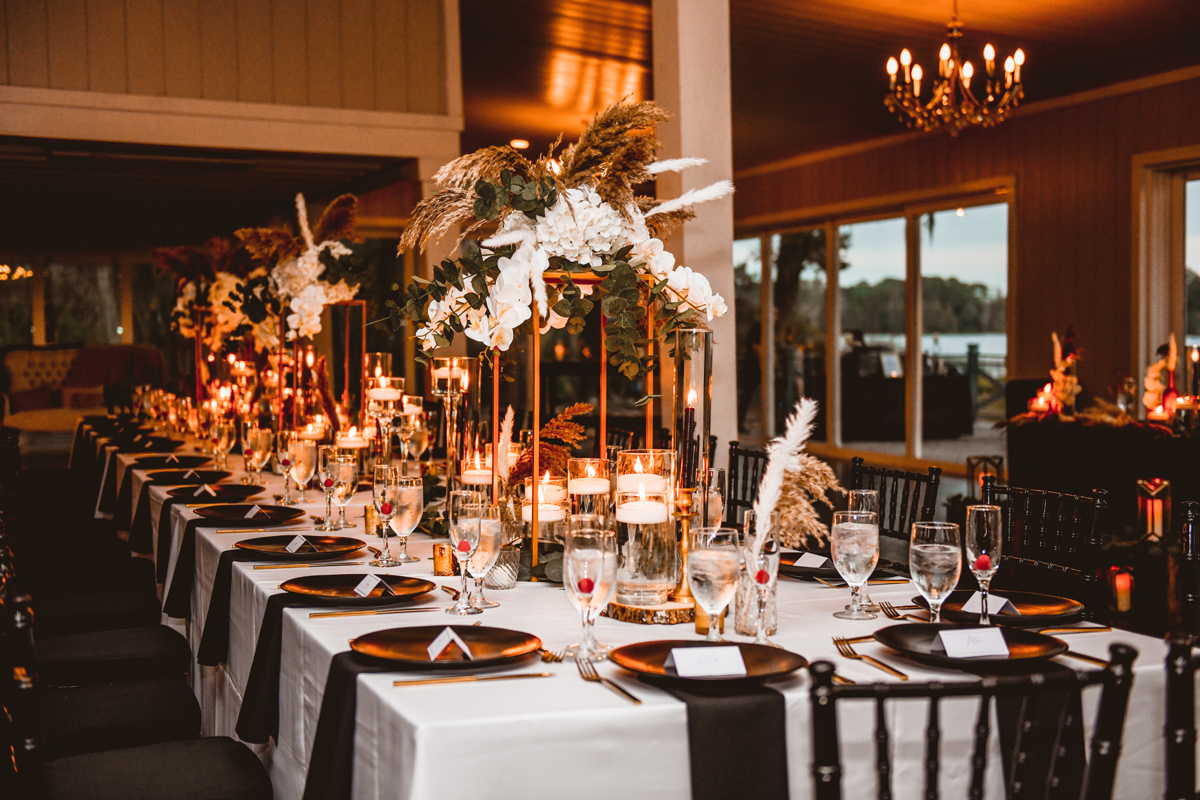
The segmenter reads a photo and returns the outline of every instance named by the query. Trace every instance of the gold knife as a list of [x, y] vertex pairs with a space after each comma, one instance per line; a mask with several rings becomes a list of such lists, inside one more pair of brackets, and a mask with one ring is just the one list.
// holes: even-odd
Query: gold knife
[[460, 676], [443, 678], [394, 681], [394, 686], [406, 686], [477, 682], [509, 680], [532, 678], [543, 678], [554, 677], [555, 673], [544, 672], [546, 673], [526, 673], [506, 675], [486, 676]]
[[450, 595], [452, 599], [457, 600], [461, 593], [461, 591], [447, 585], [444, 585], [440, 588], [445, 592]]
[[414, 613], [438, 610], [442, 607], [435, 607], [407, 608], [399, 609], [379, 609], [348, 611], [324, 612], [315, 612], [309, 614], [310, 618], [321, 618], [378, 615], [385, 614]]
[[1109, 662], [1102, 659], [1086, 655], [1070, 650], [1060, 655], [1069, 657], [1104, 668], [1109, 667]]
[[283, 569], [300, 568], [323, 567], [336, 567], [356, 565], [362, 565], [368, 562], [337, 562], [315, 563], [294, 563], [272, 564], [264, 564], [254, 565], [254, 569]]
[[305, 528], [255, 528], [237, 529], [217, 528], [215, 532], [224, 534], [233, 533], [270, 532], [314, 532], [313, 529]]
[[1043, 628], [1036, 632], [1049, 635], [1059, 635], [1083, 633], [1110, 632], [1113, 628], [1106, 626], [1102, 627], [1069, 627]]
[[[879, 580], [869, 580], [866, 585], [880, 585], [905, 584], [911, 582], [907, 579], [881, 579]], [[840, 589], [850, 588], [845, 584], [841, 585], [830, 583], [820, 578], [816, 578], [817, 581], [829, 588]]]

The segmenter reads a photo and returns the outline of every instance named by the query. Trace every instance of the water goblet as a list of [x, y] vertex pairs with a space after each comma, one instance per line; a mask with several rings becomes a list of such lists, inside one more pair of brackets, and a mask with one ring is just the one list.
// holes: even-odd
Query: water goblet
[[262, 472], [265, 465], [271, 456], [273, 432], [266, 428], [261, 428], [256, 425], [251, 425], [247, 428], [243, 444], [243, 456], [247, 471], [255, 474], [254, 482], [258, 485], [262, 485]]
[[337, 530], [357, 527], [355, 523], [347, 521], [345, 515], [345, 509], [357, 491], [359, 475], [358, 468], [358, 457], [352, 454], [340, 453], [332, 460], [331, 473], [334, 481], [333, 492], [333, 501], [339, 511], [339, 518], [335, 525]]
[[741, 558], [737, 530], [732, 528], [703, 527], [690, 530], [691, 539], [687, 565], [688, 584], [694, 599], [708, 615], [710, 620], [706, 641], [713, 642], [725, 641], [719, 634], [719, 618], [735, 595]]
[[374, 467], [373, 480], [373, 502], [381, 523], [381, 535], [383, 539], [380, 555], [369, 563], [373, 566], [386, 567], [400, 566], [398, 562], [391, 558], [388, 541], [391, 520], [397, 511], [399, 471], [396, 467], [385, 464], [379, 464]]
[[962, 556], [958, 524], [939, 522], [918, 522], [913, 524], [910, 541], [910, 568], [912, 582], [928, 603], [931, 611], [931, 622], [939, 624], [941, 607], [946, 598], [954, 589], [960, 577]]
[[725, 508], [726, 484], [725, 468], [715, 468], [709, 470], [707, 485], [707, 519], [706, 526], [715, 528], [721, 526]]
[[409, 433], [408, 452], [418, 463], [429, 447], [431, 436], [430, 430], [434, 427], [431, 412], [424, 412], [416, 417], [413, 421], [413, 430]]
[[582, 629], [580, 642], [566, 647], [564, 654], [579, 661], [603, 660], [612, 648], [596, 641], [593, 630], [595, 618], [604, 610], [612, 599], [616, 590], [618, 552], [616, 532], [605, 527], [603, 519], [595, 515], [576, 515], [576, 519], [564, 537], [564, 581], [569, 597], [581, 615]]
[[1002, 541], [1001, 510], [999, 506], [989, 505], [974, 505], [967, 508], [965, 543], [970, 569], [976, 578], [980, 588], [981, 598], [980, 625], [990, 625], [988, 598], [990, 583], [999, 567], [1002, 554]]
[[292, 443], [289, 451], [291, 460], [290, 475], [297, 485], [300, 493], [298, 501], [301, 505], [307, 503], [305, 491], [315, 472], [317, 463], [317, 452], [315, 442], [297, 437]]
[[398, 489], [396, 502], [397, 506], [396, 512], [389, 524], [393, 533], [398, 541], [397, 555], [392, 559], [400, 564], [416, 562], [422, 560], [407, 553], [407, 539], [420, 523], [424, 509], [423, 480], [418, 477], [410, 477], [403, 475], [403, 466], [398, 466], [399, 476], [397, 480]]
[[851, 590], [851, 602], [848, 609], [832, 614], [837, 618], [851, 620], [875, 619], [877, 615], [865, 609], [862, 603], [862, 589], [877, 564], [879, 556], [879, 534], [878, 517], [874, 512], [851, 511], [839, 511], [834, 513], [834, 521], [830, 537], [834, 565]]
[[290, 472], [292, 464], [292, 459], [290, 452], [297, 435], [295, 431], [281, 431], [276, 434], [275, 449], [276, 459], [283, 475], [283, 495], [279, 502], [286, 507], [296, 504], [290, 494]]
[[227, 464], [228, 455], [236, 442], [236, 432], [233, 422], [222, 420], [215, 423], [212, 428], [211, 437], [217, 462], [217, 469], [224, 470]]
[[503, 543], [503, 526], [500, 516], [500, 507], [495, 505], [484, 506], [480, 519], [479, 541], [475, 551], [466, 565], [473, 582], [470, 602], [473, 607], [481, 609], [498, 607], [500, 604], [486, 599], [483, 594], [483, 580], [498, 560]]
[[490, 507], [481, 503], [460, 503], [457, 509], [457, 518], [451, 523], [450, 534], [454, 547], [453, 551], [462, 575], [462, 589], [455, 604], [446, 609], [446, 613], [457, 615], [472, 615], [482, 613], [482, 609], [471, 606], [468, 584], [468, 564], [479, 545], [481, 523], [485, 514]]

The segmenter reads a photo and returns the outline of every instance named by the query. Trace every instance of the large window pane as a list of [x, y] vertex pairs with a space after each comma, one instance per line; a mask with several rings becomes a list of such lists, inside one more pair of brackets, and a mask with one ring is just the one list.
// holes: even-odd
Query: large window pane
[[1200, 179], [1185, 183], [1185, 240], [1187, 340], [1188, 346], [1200, 346]]
[[839, 274], [841, 314], [843, 336], [839, 346], [842, 373], [841, 382], [842, 439], [847, 446], [895, 454], [905, 453], [905, 314], [906, 252], [905, 219], [896, 218], [841, 226], [839, 234], [842, 265]]
[[1008, 205], [1000, 204], [945, 210], [920, 217], [922, 293], [923, 413], [923, 457], [940, 461], [963, 463], [970, 455], [1004, 455], [1003, 435], [993, 425], [1004, 417], [1005, 358], [1007, 350], [1006, 332]]
[[28, 263], [10, 263], [4, 279], [0, 281], [0, 346], [27, 345], [32, 344], [32, 281]]
[[814, 441], [826, 440], [825, 313], [826, 291], [825, 271], [826, 237], [824, 228], [776, 235], [772, 239], [775, 321], [775, 434], [784, 434], [787, 419], [801, 397], [815, 398], [820, 402]]
[[120, 319], [117, 269], [109, 264], [69, 264], [52, 262], [47, 267], [45, 289], [45, 312], [47, 341], [62, 344], [111, 344], [120, 342], [118, 330]]
[[761, 404], [761, 306], [762, 262], [761, 241], [758, 237], [734, 241], [733, 260], [735, 268], [735, 293], [738, 360], [738, 384], [737, 393], [739, 438], [744, 446], [760, 446], [767, 438]]

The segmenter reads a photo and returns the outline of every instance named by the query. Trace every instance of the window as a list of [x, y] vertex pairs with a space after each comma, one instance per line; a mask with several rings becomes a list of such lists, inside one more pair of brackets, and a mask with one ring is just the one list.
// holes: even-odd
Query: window
[[4, 273], [7, 277], [0, 281], [0, 346], [27, 345], [32, 344], [32, 295], [33, 281], [29, 273], [29, 264], [19, 262], [7, 264], [8, 272]]
[[1185, 241], [1184, 245], [1186, 286], [1185, 291], [1186, 339], [1188, 346], [1200, 346], [1200, 180], [1190, 180], [1185, 185]]
[[[826, 334], [826, 230], [821, 228], [770, 236], [772, 259], [774, 322], [774, 408], [775, 435], [783, 434], [791, 411], [802, 396], [822, 398], [826, 396], [825, 342]], [[822, 401], [813, 437], [818, 442], [826, 439], [826, 414]]]
[[47, 342], [70, 345], [119, 343], [121, 339], [118, 279], [117, 270], [112, 264], [65, 263], [52, 261], [47, 265], [45, 283], [45, 321]]
[[735, 297], [738, 364], [737, 412], [739, 436], [743, 436], [743, 444], [758, 446], [767, 438], [761, 398], [762, 378], [762, 244], [759, 238], [735, 240], [733, 251], [735, 274]]

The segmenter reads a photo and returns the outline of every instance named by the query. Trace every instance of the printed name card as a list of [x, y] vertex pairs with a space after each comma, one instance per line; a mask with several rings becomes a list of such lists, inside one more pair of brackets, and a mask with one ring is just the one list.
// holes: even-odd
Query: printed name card
[[[1006, 598], [992, 594], [988, 594], [988, 615], [1002, 614], [1013, 614], [1020, 615], [1018, 609]], [[975, 591], [962, 607], [963, 612], [977, 614], [981, 612], [982, 604], [982, 593]]]
[[745, 676], [747, 672], [740, 649], [735, 646], [709, 646], [703, 647], [674, 648], [663, 665], [666, 667], [673, 667], [679, 676], [689, 678], [727, 676]]
[[364, 598], [371, 594], [376, 586], [382, 586], [382, 594], [395, 596], [395, 592], [384, 579], [380, 575], [372, 574], [364, 577], [354, 589], [355, 594]]
[[952, 658], [971, 658], [993, 656], [1008, 656], [1009, 650], [1001, 629], [997, 627], [980, 627], [944, 630], [939, 633], [939, 641], [948, 656]]
[[[249, 519], [254, 517], [261, 512], [261, 508], [256, 504], [245, 514], [245, 518]], [[301, 539], [304, 537], [296, 537]]]
[[197, 474], [195, 469], [190, 469], [184, 473], [183, 478], [186, 479], [196, 476]]
[[145, 437], [143, 434], [139, 434], [134, 437], [133, 442], [136, 443], [141, 442]]
[[830, 562], [828, 558], [815, 553], [804, 553], [794, 562], [794, 566], [812, 568], [822, 568], [830, 566]]
[[435, 661], [449, 648], [458, 648], [466, 660], [474, 660], [468, 646], [451, 627], [446, 627], [431, 643], [427, 649], [430, 661]]
[[216, 498], [216, 493], [208, 484], [204, 484], [194, 492], [194, 496], [199, 496], [204, 493], [207, 493], [212, 496]]
[[296, 535], [285, 548], [290, 553], [296, 553], [302, 548], [306, 546], [315, 551], [318, 549], [302, 535]]
[[178, 458], [175, 454], [171, 454], [165, 459], [165, 463], [180, 463]]
[[151, 440], [146, 440], [143, 446], [145, 448], [143, 449], [148, 449], [152, 447], [153, 445], [153, 441]]

